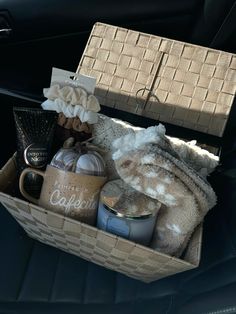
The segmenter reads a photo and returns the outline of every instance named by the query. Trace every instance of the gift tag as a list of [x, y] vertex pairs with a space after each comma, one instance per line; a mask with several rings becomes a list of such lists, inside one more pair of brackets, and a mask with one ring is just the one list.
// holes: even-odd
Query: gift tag
[[80, 87], [87, 91], [89, 94], [93, 94], [95, 89], [96, 83], [96, 78], [80, 74], [57, 68], [52, 68], [52, 73], [50, 86], [58, 84], [62, 87], [65, 86]]

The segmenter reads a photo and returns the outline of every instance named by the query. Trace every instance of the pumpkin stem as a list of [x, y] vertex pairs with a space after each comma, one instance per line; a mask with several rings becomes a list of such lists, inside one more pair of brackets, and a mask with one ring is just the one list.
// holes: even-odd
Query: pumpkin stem
[[82, 152], [82, 146], [80, 142], [76, 142], [74, 146], [74, 149], [80, 156]]
[[107, 153], [107, 150], [98, 146], [99, 145], [95, 145], [93, 144], [87, 143], [86, 146], [87, 150], [90, 150], [95, 151], [101, 154], [103, 154]]
[[72, 137], [68, 138], [65, 142], [64, 141], [63, 148], [69, 148], [73, 147], [75, 139]]

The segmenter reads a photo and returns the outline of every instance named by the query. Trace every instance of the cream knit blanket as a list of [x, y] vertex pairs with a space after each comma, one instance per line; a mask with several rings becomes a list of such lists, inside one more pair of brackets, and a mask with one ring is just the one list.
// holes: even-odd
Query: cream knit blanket
[[[113, 148], [112, 146], [115, 140], [125, 135], [135, 133], [139, 131], [145, 129], [138, 127], [136, 127], [124, 121], [117, 119], [108, 117], [104, 115], [98, 113], [98, 122], [92, 126], [93, 143], [103, 148], [106, 152], [103, 156], [106, 162], [108, 171], [108, 179], [110, 180], [119, 178], [112, 157]], [[212, 172], [218, 164], [219, 158], [206, 150], [201, 148], [196, 145], [196, 141], [186, 142], [177, 138], [165, 136], [170, 142], [175, 152], [177, 152], [181, 159], [184, 161], [200, 174], [206, 176]]]

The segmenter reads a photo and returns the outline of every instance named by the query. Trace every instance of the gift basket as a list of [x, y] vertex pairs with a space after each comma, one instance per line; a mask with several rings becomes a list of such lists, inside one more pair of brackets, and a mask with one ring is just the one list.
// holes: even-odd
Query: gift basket
[[[233, 101], [236, 85], [236, 55], [100, 23], [95, 23], [76, 73], [53, 68], [50, 87], [44, 89], [44, 96], [48, 99], [38, 108], [14, 108], [17, 136], [17, 152], [6, 164], [0, 172], [0, 201], [31, 237], [45, 243], [136, 279], [149, 282], [180, 272], [197, 267], [200, 261], [202, 234], [202, 223], [206, 214], [217, 203], [217, 196], [206, 178], [219, 164], [219, 157], [198, 146], [194, 140], [189, 142], [173, 137], [167, 136], [164, 122], [216, 136], [222, 137]], [[160, 121], [157, 125], [144, 128], [134, 126], [123, 119], [112, 118], [100, 113], [101, 106], [107, 107]]]

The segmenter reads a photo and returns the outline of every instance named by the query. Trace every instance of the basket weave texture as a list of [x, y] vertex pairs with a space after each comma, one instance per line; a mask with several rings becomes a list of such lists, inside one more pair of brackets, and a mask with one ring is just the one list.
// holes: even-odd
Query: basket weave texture
[[97, 86], [95, 93], [102, 105], [137, 114], [151, 118], [218, 136], [222, 136], [233, 101], [236, 88], [236, 55], [186, 43], [100, 23], [96, 23], [92, 31], [77, 71], [82, 74], [89, 75], [97, 78]]
[[[175, 258], [158, 252], [151, 249], [106, 232], [104, 232], [94, 227], [48, 211], [42, 208], [14, 197], [1, 191], [0, 193], [0, 201], [3, 205], [24, 229], [29, 236], [42, 242], [83, 258], [87, 260], [124, 274], [128, 276], [145, 282], [149, 282], [180, 272], [194, 268], [198, 266], [200, 259], [202, 232], [201, 226], [196, 230], [189, 244], [185, 255], [184, 260]], [[5, 190], [14, 181], [16, 170], [16, 164], [14, 156], [7, 163], [0, 173], [0, 184], [1, 190]]]

